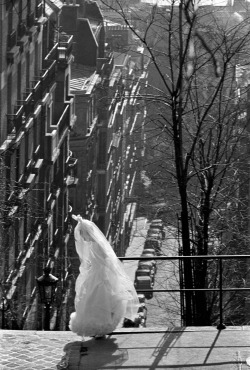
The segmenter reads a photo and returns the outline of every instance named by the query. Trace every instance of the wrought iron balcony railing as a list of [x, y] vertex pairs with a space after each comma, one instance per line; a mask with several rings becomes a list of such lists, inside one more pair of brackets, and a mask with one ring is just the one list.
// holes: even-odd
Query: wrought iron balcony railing
[[27, 16], [27, 26], [30, 28], [34, 25], [35, 21], [35, 15], [33, 11], [31, 14], [30, 12]]
[[41, 17], [42, 17], [43, 13], [43, 3], [42, 1], [36, 5], [35, 12], [35, 18], [38, 19]]
[[25, 35], [26, 31], [26, 26], [24, 22], [20, 22], [18, 25], [17, 29], [17, 33], [18, 39], [20, 39]]
[[72, 53], [73, 45], [73, 36], [71, 35], [61, 35], [60, 38], [58, 45], [57, 52], [57, 59], [60, 61], [67, 61], [68, 59]]
[[44, 63], [45, 63], [50, 60], [56, 60], [62, 62], [67, 62], [69, 58], [72, 53], [73, 45], [73, 37], [72, 35], [62, 34], [64, 35], [60, 35], [60, 39], [58, 43], [56, 43], [50, 51], [45, 58]]
[[17, 41], [17, 32], [18, 31], [14, 30], [9, 34], [8, 35], [8, 48], [9, 50], [13, 48], [16, 45]]

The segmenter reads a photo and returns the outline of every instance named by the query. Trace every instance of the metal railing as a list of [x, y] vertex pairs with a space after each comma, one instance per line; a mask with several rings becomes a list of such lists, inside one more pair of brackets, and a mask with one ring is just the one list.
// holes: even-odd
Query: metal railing
[[138, 292], [143, 293], [150, 292], [154, 293], [155, 292], [177, 292], [181, 293], [192, 292], [219, 292], [219, 324], [217, 325], [217, 329], [220, 330], [227, 328], [223, 321], [224, 312], [223, 311], [223, 295], [225, 292], [244, 291], [250, 291], [250, 282], [248, 287], [223, 287], [223, 261], [228, 260], [245, 260], [250, 259], [250, 255], [193, 255], [191, 256], [152, 256], [124, 257], [117, 257], [122, 261], [138, 260], [139, 261], [148, 261], [152, 260], [157, 261], [162, 261], [166, 260], [171, 261], [183, 261], [192, 260], [190, 261], [199, 260], [217, 260], [219, 269], [219, 276], [218, 287], [214, 288], [196, 288], [162, 289], [138, 289]]

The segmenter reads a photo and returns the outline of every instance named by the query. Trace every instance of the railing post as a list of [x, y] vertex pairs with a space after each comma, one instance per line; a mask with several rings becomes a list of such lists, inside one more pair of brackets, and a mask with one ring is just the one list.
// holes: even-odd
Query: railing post
[[217, 327], [218, 330], [222, 330], [226, 328], [225, 324], [223, 322], [223, 291], [222, 287], [223, 281], [223, 276], [222, 271], [223, 273], [222, 264], [222, 257], [220, 257], [219, 260], [219, 298], [220, 318], [220, 322], [217, 326]]
[[2, 308], [1, 306], [2, 312], [2, 329], [5, 329], [5, 305], [4, 302], [5, 304], [4, 300], [6, 299], [2, 298]]

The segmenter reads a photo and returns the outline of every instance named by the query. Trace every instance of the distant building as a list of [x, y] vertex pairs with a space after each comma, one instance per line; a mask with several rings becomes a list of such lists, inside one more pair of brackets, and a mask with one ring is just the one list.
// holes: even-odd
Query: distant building
[[125, 52], [128, 47], [127, 27], [119, 26], [112, 29], [122, 35], [123, 45], [118, 51], [113, 44], [109, 42], [108, 29], [101, 12], [96, 2], [88, 1], [82, 1], [78, 3], [65, 5], [62, 12], [62, 29], [67, 33], [74, 34], [74, 60], [70, 83], [70, 89], [75, 98], [77, 121], [71, 133], [70, 144], [74, 157], [79, 158], [78, 175], [79, 181], [76, 188], [69, 193], [74, 212], [93, 220], [101, 229], [110, 241], [118, 255], [123, 255], [128, 243], [129, 232], [135, 212], [135, 205], [133, 201], [135, 183], [139, 168], [135, 162], [143, 141], [142, 133], [145, 116], [145, 107], [140, 108], [141, 97], [140, 90], [145, 82], [146, 76], [143, 70], [142, 59], [140, 55], [132, 56]]
[[[38, 298], [35, 277], [42, 275], [44, 266], [51, 266], [53, 274], [59, 278], [58, 293], [62, 299], [55, 303], [54, 317], [60, 317], [61, 303], [64, 299], [67, 273], [67, 243], [70, 233], [69, 222], [68, 189], [72, 184], [72, 169], [75, 163], [69, 150], [69, 130], [73, 128], [75, 119], [74, 108], [74, 99], [69, 90], [70, 80], [70, 67], [72, 60], [72, 37], [59, 32], [59, 19], [63, 4], [61, 1], [19, 0], [18, 2], [4, 1], [0, 7], [0, 134], [1, 184], [0, 259], [0, 297], [6, 309], [4, 324], [6, 328], [33, 329], [42, 329], [41, 307]], [[59, 325], [57, 319], [54, 325]]]

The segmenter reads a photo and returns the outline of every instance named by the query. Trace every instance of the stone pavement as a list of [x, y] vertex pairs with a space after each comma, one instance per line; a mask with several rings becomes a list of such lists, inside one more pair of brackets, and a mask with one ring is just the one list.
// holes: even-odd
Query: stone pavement
[[[146, 237], [147, 230], [148, 228], [147, 219], [143, 217], [138, 217], [140, 218], [135, 218], [132, 229], [131, 233], [131, 237], [130, 241], [129, 246], [126, 250], [125, 256], [128, 257], [133, 257], [140, 256], [143, 250]], [[135, 272], [138, 266], [138, 261], [133, 260], [129, 261], [130, 260], [124, 260], [123, 263], [124, 268], [128, 276], [130, 277], [131, 281], [134, 281], [135, 276]]]
[[219, 332], [215, 327], [197, 327], [177, 328], [169, 331], [156, 328], [149, 328], [117, 329], [113, 334], [103, 339], [96, 340], [92, 338], [81, 338], [70, 332], [20, 331], [0, 330], [0, 370], [47, 370], [58, 369], [79, 370], [118, 369], [134, 370], [179, 369], [242, 370], [250, 369], [250, 326], [245, 327], [229, 327]]

